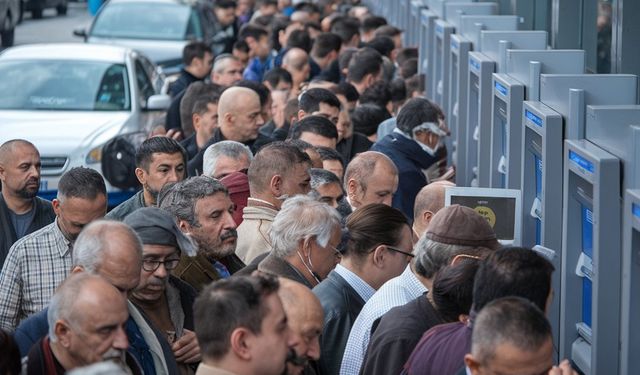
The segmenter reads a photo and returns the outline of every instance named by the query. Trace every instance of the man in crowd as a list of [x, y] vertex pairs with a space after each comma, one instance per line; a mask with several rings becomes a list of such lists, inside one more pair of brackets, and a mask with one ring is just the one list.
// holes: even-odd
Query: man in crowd
[[231, 53], [237, 38], [238, 32], [235, 13], [237, 5], [235, 0], [218, 0], [213, 4], [214, 8], [214, 15], [215, 19], [211, 26], [213, 29], [213, 37], [211, 41], [212, 50], [215, 56], [218, 56], [224, 53]]
[[312, 361], [317, 361], [320, 357], [321, 350], [319, 338], [322, 332], [323, 324], [323, 310], [317, 297], [304, 285], [294, 281], [284, 278], [280, 278], [280, 287], [278, 294], [282, 302], [284, 310], [288, 320], [288, 324], [293, 340], [293, 349], [291, 353], [294, 358], [289, 358], [287, 366], [287, 375], [314, 374], [311, 364]]
[[236, 57], [229, 53], [216, 56], [211, 73], [211, 82], [224, 87], [229, 87], [241, 80], [243, 69], [241, 62]]
[[441, 268], [451, 263], [455, 256], [462, 254], [469, 254], [479, 247], [497, 250], [500, 246], [493, 230], [486, 220], [472, 209], [458, 205], [454, 205], [443, 208], [435, 215], [426, 233], [415, 246], [414, 253], [414, 261], [410, 263], [402, 274], [386, 283], [365, 305], [355, 322], [349, 336], [340, 371], [341, 374], [350, 374], [359, 372], [368, 347], [374, 322], [393, 307], [403, 305], [426, 293], [431, 287], [434, 276]]
[[[131, 228], [124, 223], [108, 220], [98, 220], [85, 227], [74, 245], [72, 274], [83, 273], [100, 276], [117, 289], [122, 296], [127, 298], [138, 285], [141, 277], [143, 246], [139, 238]], [[126, 331], [129, 342], [129, 351], [146, 374], [176, 374], [178, 370], [173, 352], [181, 349], [185, 343], [175, 343], [170, 348], [165, 332], [158, 331], [150, 322], [132, 303], [128, 301], [129, 318], [126, 325]], [[34, 344], [46, 335], [50, 327], [47, 321], [48, 308], [46, 308], [22, 322], [16, 330], [15, 337], [22, 355], [27, 355]]]
[[192, 257], [196, 255], [197, 249], [194, 243], [181, 232], [171, 214], [164, 210], [154, 207], [146, 207], [138, 210], [125, 218], [124, 223], [130, 226], [142, 240], [143, 245], [142, 264], [139, 285], [130, 293], [129, 300], [150, 320], [154, 327], [167, 334], [167, 339], [172, 346], [179, 367], [182, 372], [189, 372], [190, 364], [197, 363], [200, 359], [200, 351], [194, 331], [193, 314], [192, 307], [197, 294], [194, 288], [169, 273], [179, 264], [181, 254]]
[[300, 48], [291, 48], [286, 53], [282, 61], [282, 68], [286, 70], [291, 74], [292, 80], [292, 84], [291, 89], [292, 95], [297, 95], [300, 91], [301, 84], [308, 80], [310, 71], [309, 56], [306, 51]]
[[317, 147], [317, 150], [321, 158], [323, 164], [322, 168], [331, 172], [335, 174], [341, 182], [344, 175], [344, 162], [341, 155], [334, 149], [332, 149], [325, 147]]
[[362, 94], [365, 90], [376, 82], [381, 79], [383, 72], [383, 62], [382, 57], [378, 52], [371, 48], [363, 48], [354, 54], [348, 66], [347, 81], [355, 87], [359, 94]]
[[248, 172], [250, 191], [250, 196], [244, 211], [242, 224], [238, 228], [238, 246], [236, 254], [247, 263], [270, 250], [269, 231], [274, 218], [286, 198], [299, 194], [307, 194], [310, 190], [308, 170], [311, 166], [309, 157], [297, 147], [283, 142], [276, 142], [266, 146], [256, 155], [249, 168]]
[[184, 67], [178, 79], [170, 85], [168, 93], [173, 97], [186, 89], [191, 83], [202, 80], [207, 77], [210, 73], [213, 62], [213, 54], [211, 49], [206, 43], [196, 41], [187, 44], [183, 49], [183, 54], [182, 58]]
[[352, 209], [355, 210], [367, 204], [374, 203], [382, 203], [391, 206], [392, 198], [398, 187], [398, 172], [396, 167], [391, 160], [385, 155], [379, 152], [367, 151], [356, 156], [348, 165], [345, 171], [344, 182], [344, 186], [348, 201]]
[[264, 75], [269, 68], [272, 62], [271, 50], [267, 30], [255, 24], [245, 24], [239, 32], [239, 40], [242, 40], [246, 42], [249, 48], [249, 55], [251, 59], [243, 74], [243, 79], [259, 82], [262, 82]]
[[397, 117], [397, 126], [396, 130], [372, 146], [371, 150], [381, 152], [388, 156], [395, 164], [399, 171], [399, 188], [393, 196], [393, 206], [404, 212], [407, 217], [412, 218], [415, 197], [422, 187], [428, 183], [426, 171], [440, 159], [436, 152], [446, 132], [442, 127], [444, 116], [440, 108], [423, 98], [416, 98], [408, 101], [403, 107]]
[[306, 116], [297, 123], [291, 132], [291, 139], [299, 139], [308, 143], [316, 147], [327, 147], [335, 150], [338, 135], [335, 124], [323, 116], [311, 115], [313, 116]]
[[382, 204], [370, 204], [361, 208], [348, 217], [346, 224], [349, 237], [339, 265], [317, 286], [313, 290], [320, 300], [325, 315], [321, 349], [322, 353], [318, 366], [320, 374], [337, 374], [351, 328], [363, 306], [386, 281], [401, 274], [406, 267], [412, 250], [411, 232], [407, 219], [397, 210]]
[[286, 360], [292, 345], [292, 337], [281, 301], [277, 293], [280, 286], [275, 278], [261, 276], [240, 276], [215, 282], [205, 288], [195, 302], [194, 313], [196, 332], [202, 351], [202, 361], [198, 368], [197, 375], [219, 375], [224, 374], [247, 375], [259, 374], [268, 375], [282, 375], [286, 368]]
[[142, 207], [156, 206], [159, 192], [166, 184], [181, 181], [186, 177], [186, 169], [187, 157], [185, 149], [175, 140], [165, 137], [152, 137], [143, 142], [136, 152], [136, 165], [135, 174], [142, 187], [135, 195], [119, 205], [108, 213], [106, 217], [113, 220], [122, 220], [129, 214]]
[[241, 143], [233, 141], [221, 141], [208, 147], [204, 154], [203, 161], [203, 175], [217, 179], [221, 179], [230, 173], [242, 171], [247, 171], [253, 158], [253, 154], [249, 148]]
[[170, 187], [161, 201], [159, 207], [168, 211], [174, 215], [180, 229], [194, 240], [198, 248], [197, 255], [191, 258], [182, 253], [180, 261], [173, 274], [199, 291], [206, 285], [218, 279], [228, 277], [245, 266], [235, 254], [237, 237], [236, 225], [232, 217], [234, 206], [225, 187], [215, 179], [205, 176], [197, 176], [178, 183]]
[[104, 216], [107, 208], [106, 186], [102, 177], [96, 170], [82, 167], [75, 167], [63, 174], [58, 184], [58, 196], [52, 203], [56, 218], [54, 222], [18, 240], [11, 248], [0, 273], [0, 313], [0, 327], [13, 331], [20, 321], [44, 308], [48, 303], [56, 288], [67, 276], [71, 268], [71, 250], [75, 241], [83, 227], [91, 222]]
[[[73, 369], [102, 361], [113, 361], [122, 366], [126, 366], [128, 342], [124, 327], [128, 317], [126, 298], [114, 287], [100, 277], [84, 273], [70, 276], [58, 289], [51, 299], [48, 311], [49, 334], [34, 345], [27, 358], [27, 374], [62, 374]], [[141, 373], [134, 360], [132, 373]]]
[[221, 87], [214, 84], [209, 84], [201, 82], [194, 82], [187, 90], [181, 104], [181, 114], [187, 115], [190, 118], [181, 120], [183, 129], [188, 121], [189, 127], [193, 128], [193, 134], [181, 142], [187, 153], [188, 159], [195, 157], [202, 149], [212, 137], [214, 132], [218, 126], [218, 102], [220, 97]]
[[436, 181], [422, 188], [415, 198], [414, 209], [413, 224], [412, 226], [414, 238], [416, 242], [426, 231], [434, 215], [444, 207], [445, 203], [445, 197], [446, 189], [456, 185], [447, 181]]
[[325, 169], [311, 168], [309, 172], [311, 179], [311, 190], [310, 195], [319, 201], [327, 204], [332, 207], [337, 209], [344, 196], [344, 194], [340, 180], [335, 174]]
[[270, 230], [270, 237], [272, 248], [270, 252], [258, 265], [258, 270], [296, 281], [310, 288], [320, 283], [338, 263], [341, 254], [337, 249], [341, 241], [340, 217], [336, 210], [323, 203], [318, 202], [307, 196], [297, 196], [286, 200], [281, 209], [276, 216]]
[[53, 222], [55, 215], [51, 203], [36, 196], [40, 186], [40, 172], [41, 166], [39, 153], [35, 146], [26, 140], [15, 139], [6, 142], [0, 146], [0, 268], [2, 266], [11, 246], [19, 239]]

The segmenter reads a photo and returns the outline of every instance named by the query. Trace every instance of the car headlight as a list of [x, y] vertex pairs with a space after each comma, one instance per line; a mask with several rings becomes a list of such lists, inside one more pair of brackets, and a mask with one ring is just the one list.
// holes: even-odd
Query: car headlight
[[100, 163], [102, 159], [102, 153], [103, 145], [100, 145], [90, 150], [86, 157], [85, 161], [87, 164], [91, 164]]

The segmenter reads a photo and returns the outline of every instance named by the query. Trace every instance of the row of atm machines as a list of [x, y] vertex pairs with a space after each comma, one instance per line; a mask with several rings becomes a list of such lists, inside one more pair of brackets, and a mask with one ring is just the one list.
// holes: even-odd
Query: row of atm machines
[[559, 358], [570, 358], [577, 369], [586, 374], [640, 374], [640, 360], [632, 358], [640, 349], [640, 108], [638, 104], [638, 79], [635, 75], [615, 74], [586, 74], [584, 50], [554, 50], [547, 47], [547, 31], [525, 30], [531, 26], [524, 15], [500, 15], [502, 3], [452, 0], [371, 0], [368, 4], [375, 13], [387, 15], [390, 22], [405, 30], [405, 44], [419, 46], [420, 70], [426, 76], [426, 96], [439, 104], [446, 113], [451, 135], [447, 141], [451, 164], [456, 166], [457, 186], [520, 189], [522, 198], [521, 246], [545, 248], [555, 264], [553, 305], [549, 314]]

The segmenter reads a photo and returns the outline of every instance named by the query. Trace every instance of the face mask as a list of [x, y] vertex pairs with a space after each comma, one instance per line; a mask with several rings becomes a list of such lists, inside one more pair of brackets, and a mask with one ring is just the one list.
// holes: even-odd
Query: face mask
[[439, 144], [435, 146], [437, 147], [436, 148], [432, 148], [419, 141], [414, 139], [421, 148], [430, 155], [430, 156], [435, 157], [437, 149], [439, 148]]

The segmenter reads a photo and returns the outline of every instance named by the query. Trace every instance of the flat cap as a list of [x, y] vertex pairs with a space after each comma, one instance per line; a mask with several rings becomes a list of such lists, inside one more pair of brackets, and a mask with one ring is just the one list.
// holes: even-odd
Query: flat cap
[[499, 249], [501, 246], [497, 239], [496, 235], [488, 221], [474, 210], [464, 206], [456, 205], [452, 205], [443, 208], [433, 217], [426, 232], [426, 237], [434, 241], [447, 244], [467, 246], [482, 247], [493, 249]]

